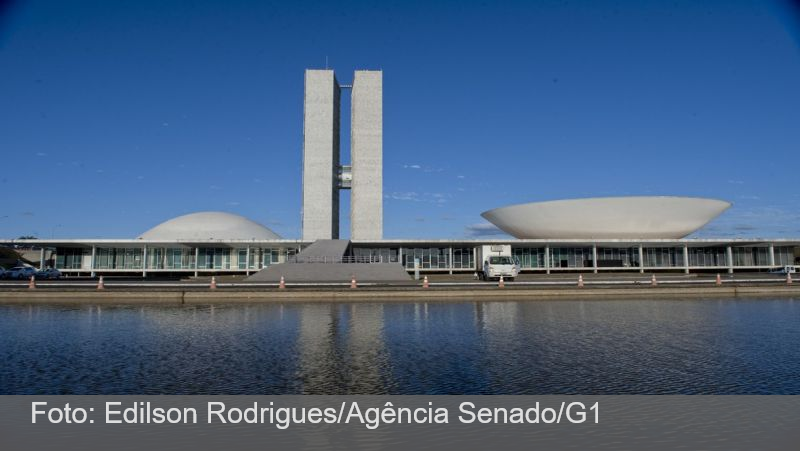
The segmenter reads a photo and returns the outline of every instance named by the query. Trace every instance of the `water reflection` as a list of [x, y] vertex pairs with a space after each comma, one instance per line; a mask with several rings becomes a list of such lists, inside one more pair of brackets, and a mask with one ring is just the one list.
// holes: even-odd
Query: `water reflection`
[[62, 393], [129, 393], [332, 394], [355, 393], [439, 394], [456, 393], [493, 394], [594, 393], [765, 393], [800, 394], [800, 353], [800, 305], [790, 300], [577, 301], [406, 303], [217, 305], [213, 306], [0, 306], [0, 394]]

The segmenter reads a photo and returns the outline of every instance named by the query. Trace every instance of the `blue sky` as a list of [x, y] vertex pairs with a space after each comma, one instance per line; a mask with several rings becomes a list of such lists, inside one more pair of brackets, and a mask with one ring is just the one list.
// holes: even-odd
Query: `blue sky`
[[[797, 175], [800, 144], [800, 24], [788, 4], [756, 1], [474, 2], [148, 1], [17, 1], [0, 16], [0, 190], [0, 236], [129, 238], [176, 215], [205, 210], [221, 210], [248, 216], [288, 238], [299, 237], [300, 220], [303, 69], [330, 66], [346, 84], [356, 68], [384, 70], [384, 235], [388, 238], [452, 238], [494, 235], [479, 212], [507, 204], [577, 197], [631, 195], [700, 195], [729, 200], [735, 205], [697, 236], [800, 237], [800, 188]], [[345, 214], [342, 230], [350, 230]], [[341, 148], [350, 150], [346, 135]]]

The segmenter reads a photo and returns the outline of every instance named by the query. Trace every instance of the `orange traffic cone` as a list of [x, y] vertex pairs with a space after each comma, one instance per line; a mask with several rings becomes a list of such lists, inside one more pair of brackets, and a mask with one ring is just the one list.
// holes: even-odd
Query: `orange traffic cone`
[[31, 289], [35, 289], [36, 287], [35, 281], [35, 277], [32, 275], [30, 278], [28, 288]]
[[426, 275], [423, 280], [423, 288], [429, 288], [429, 283], [428, 278]]
[[213, 290], [213, 289], [217, 289], [217, 285], [216, 280], [214, 276], [213, 275], [210, 283], [210, 287], [209, 288]]
[[354, 275], [352, 275], [351, 281], [350, 288], [353, 289], [357, 288], [357, 284], [356, 279]]
[[657, 280], [655, 274], [653, 274], [651, 278], [651, 286], [657, 286]]
[[584, 281], [582, 275], [579, 275], [577, 285], [579, 288], [583, 288], [584, 286]]
[[279, 284], [279, 289], [285, 289], [286, 287], [285, 280], [284, 276], [281, 276]]
[[504, 283], [504, 279], [502, 275], [501, 275], [499, 280], [498, 283], [498, 287], [500, 288], [504, 288], [505, 284]]
[[715, 283], [717, 286], [721, 286], [722, 284], [722, 282], [721, 277], [719, 273], [717, 273]]
[[100, 276], [98, 280], [97, 289], [98, 290], [104, 290], [104, 283], [103, 276]]

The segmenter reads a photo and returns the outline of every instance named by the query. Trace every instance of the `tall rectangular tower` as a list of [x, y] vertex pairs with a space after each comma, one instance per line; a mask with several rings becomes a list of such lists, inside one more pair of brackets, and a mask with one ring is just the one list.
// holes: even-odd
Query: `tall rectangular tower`
[[332, 70], [309, 70], [305, 72], [303, 139], [302, 210], [302, 239], [308, 241], [320, 239], [339, 239], [339, 200], [338, 173], [340, 162], [340, 88]]
[[352, 87], [351, 116], [351, 153], [352, 175], [351, 202], [351, 240], [378, 240], [383, 238], [382, 157], [382, 71], [356, 71]]

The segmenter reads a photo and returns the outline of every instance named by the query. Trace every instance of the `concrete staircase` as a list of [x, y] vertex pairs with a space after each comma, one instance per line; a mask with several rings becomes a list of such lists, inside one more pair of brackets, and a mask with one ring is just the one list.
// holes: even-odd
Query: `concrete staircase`
[[351, 243], [347, 240], [317, 240], [286, 263], [272, 265], [244, 280], [255, 282], [279, 282], [282, 275], [287, 283], [297, 282], [314, 283], [338, 283], [350, 282], [353, 276], [359, 282], [384, 283], [414, 282], [400, 263], [387, 263], [366, 259], [361, 259], [346, 255]]

